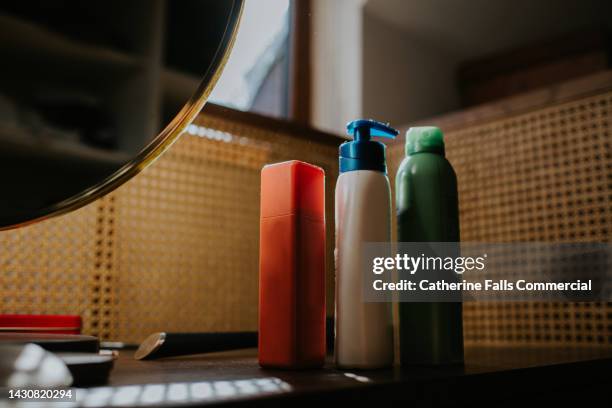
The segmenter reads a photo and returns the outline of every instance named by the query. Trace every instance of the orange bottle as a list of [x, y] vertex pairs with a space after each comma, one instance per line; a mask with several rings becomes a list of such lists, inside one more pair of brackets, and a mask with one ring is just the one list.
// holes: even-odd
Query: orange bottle
[[318, 167], [297, 160], [264, 166], [261, 173], [260, 253], [259, 266], [259, 362], [262, 367], [302, 368], [323, 366], [325, 357], [325, 236], [324, 171]]

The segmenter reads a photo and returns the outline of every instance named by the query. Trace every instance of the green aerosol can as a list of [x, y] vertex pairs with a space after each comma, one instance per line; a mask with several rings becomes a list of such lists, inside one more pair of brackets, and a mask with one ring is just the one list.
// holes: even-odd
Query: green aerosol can
[[[396, 179], [396, 191], [398, 242], [460, 242], [459, 230], [458, 199], [456, 175], [450, 163], [445, 157], [444, 135], [438, 127], [414, 127], [409, 129], [406, 135], [406, 155], [399, 168]], [[399, 306], [400, 338], [400, 358], [402, 365], [426, 365], [463, 364], [462, 304], [458, 302], [401, 302]]]

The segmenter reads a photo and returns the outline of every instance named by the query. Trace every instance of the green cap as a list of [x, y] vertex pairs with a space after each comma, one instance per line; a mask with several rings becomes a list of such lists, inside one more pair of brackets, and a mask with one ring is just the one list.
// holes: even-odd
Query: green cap
[[421, 152], [425, 152], [436, 153], [444, 156], [445, 152], [444, 141], [444, 137], [442, 132], [439, 128], [431, 126], [424, 127], [413, 127], [408, 130], [406, 134], [406, 155], [409, 155]]

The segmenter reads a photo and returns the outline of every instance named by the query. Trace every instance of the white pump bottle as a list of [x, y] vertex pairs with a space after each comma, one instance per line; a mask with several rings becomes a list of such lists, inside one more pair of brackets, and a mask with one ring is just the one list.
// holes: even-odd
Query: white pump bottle
[[394, 138], [398, 132], [384, 124], [369, 120], [358, 120], [347, 124], [347, 132], [355, 139], [340, 146], [340, 175], [337, 181], [335, 199], [336, 240], [335, 259], [336, 267], [335, 360], [338, 367], [366, 369], [392, 366], [394, 357], [392, 307], [391, 303], [365, 303], [363, 297], [363, 272], [360, 255], [362, 245], [367, 242], [391, 242], [391, 195], [389, 181], [386, 174], [385, 145], [379, 142], [370, 140], [374, 136]]

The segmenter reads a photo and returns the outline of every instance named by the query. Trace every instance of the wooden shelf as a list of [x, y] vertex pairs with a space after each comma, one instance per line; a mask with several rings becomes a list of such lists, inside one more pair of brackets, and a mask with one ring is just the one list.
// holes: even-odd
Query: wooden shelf
[[97, 148], [68, 140], [63, 140], [45, 135], [44, 131], [37, 135], [33, 135], [26, 129], [0, 124], [0, 149], [9, 149], [16, 152], [21, 151], [35, 151], [42, 157], [46, 157], [51, 159], [56, 158], [60, 160], [70, 159], [118, 166], [123, 164], [130, 160], [131, 156], [125, 153]]
[[[124, 44], [129, 51], [79, 40], [81, 35], [66, 35], [57, 19], [41, 20], [45, 9], [35, 4], [18, 14], [5, 11], [0, 3], [0, 48], [4, 77], [0, 79], [0, 93], [15, 103], [22, 112], [35, 111], [41, 97], [57, 94], [60, 99], [65, 96], [69, 100], [74, 96], [75, 100], [91, 98], [116, 128], [119, 151], [134, 155], [143, 148], [184, 105], [198, 88], [201, 78], [164, 67], [164, 35], [168, 9], [168, 0], [151, 0], [144, 3], [133, 0], [102, 8], [103, 13], [97, 16], [96, 23], [108, 26], [108, 32], [97, 33], [95, 24], [80, 31], [83, 38], [102, 38], [104, 43]], [[74, 154], [91, 154], [77, 150]]]
[[413, 407], [436, 406], [513, 406], [523, 404], [545, 406], [552, 406], [570, 401], [580, 401], [580, 405], [587, 406], [607, 395], [612, 355], [611, 349], [567, 349], [559, 347], [541, 348], [480, 348], [466, 348], [465, 366], [415, 367], [349, 371], [336, 370], [331, 363], [322, 369], [298, 370], [261, 369], [257, 364], [256, 350], [250, 350], [147, 361], [136, 361], [129, 350], [122, 351], [110, 376], [109, 386], [103, 388], [77, 389], [78, 400], [101, 406], [108, 406], [113, 401], [122, 406], [176, 406], [181, 403], [191, 406], [258, 406], [275, 407], [320, 405], [347, 406], [408, 406]]
[[40, 70], [47, 64], [71, 67], [75, 70], [88, 73], [94, 76], [118, 74], [127, 74], [143, 68], [144, 62], [141, 58], [120, 51], [80, 42], [27, 21], [12, 16], [0, 15], [0, 50], [3, 55], [3, 64], [6, 70], [6, 65], [25, 62], [36, 64], [33, 68]]

